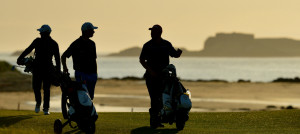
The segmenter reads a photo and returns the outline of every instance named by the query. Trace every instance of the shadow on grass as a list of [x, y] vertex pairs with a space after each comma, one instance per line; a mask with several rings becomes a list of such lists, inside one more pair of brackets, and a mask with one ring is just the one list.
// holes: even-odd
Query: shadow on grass
[[85, 133], [78, 128], [76, 128], [76, 129], [68, 131], [69, 132], [64, 132], [64, 134], [80, 134]]
[[[74, 124], [73, 120], [72, 122], [72, 126], [75, 128], [72, 128], [72, 129], [68, 131], [64, 131], [64, 128], [68, 127], [71, 128], [70, 124], [68, 124], [62, 128], [64, 134], [84, 134], [84, 132], [80, 129], [78, 127], [76, 123]], [[61, 122], [64, 123], [66, 122]]]
[[147, 126], [145, 126], [143, 127], [137, 128], [132, 130], [131, 133], [132, 134], [157, 134], [155, 133], [160, 134], [174, 134], [178, 133], [178, 130], [176, 129], [163, 129], [165, 128], [159, 129], [154, 129]]
[[7, 127], [8, 127], [23, 120], [29, 119], [34, 117], [35, 116], [41, 116], [39, 115], [17, 115], [19, 116], [14, 116], [0, 117], [0, 128]]

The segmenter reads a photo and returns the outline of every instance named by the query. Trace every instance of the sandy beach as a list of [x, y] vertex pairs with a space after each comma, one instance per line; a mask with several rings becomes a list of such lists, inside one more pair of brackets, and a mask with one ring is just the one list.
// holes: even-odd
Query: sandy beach
[[[294, 83], [236, 83], [214, 82], [200, 82], [182, 81], [183, 85], [188, 89], [190, 89], [192, 96], [192, 106], [193, 104], [192, 112], [218, 112], [241, 111], [274, 110], [285, 108], [288, 106], [300, 107], [300, 84]], [[99, 80], [96, 86], [94, 103], [98, 112], [147, 112], [150, 105], [150, 100], [144, 80]], [[33, 110], [35, 105], [33, 92], [29, 91], [25, 92], [0, 92], [0, 109], [10, 109]], [[59, 87], [51, 87], [51, 94], [50, 111], [55, 112], [60, 111], [60, 98], [61, 92]]]

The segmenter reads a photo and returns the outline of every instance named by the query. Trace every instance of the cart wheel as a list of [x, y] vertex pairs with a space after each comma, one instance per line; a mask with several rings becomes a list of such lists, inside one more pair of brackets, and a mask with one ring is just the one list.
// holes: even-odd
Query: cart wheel
[[177, 130], [183, 130], [185, 125], [185, 122], [176, 122], [176, 126]]
[[61, 104], [62, 113], [64, 118], [64, 119], [68, 119], [69, 118], [68, 111], [68, 105], [67, 107], [68, 100], [66, 95], [64, 94], [66, 93], [62, 93]]
[[62, 123], [60, 119], [56, 119], [54, 123], [54, 132], [57, 134], [61, 134], [62, 132]]
[[92, 133], [95, 133], [96, 127], [95, 129], [96, 125], [95, 127], [95, 122], [93, 123], [91, 123], [91, 129]]
[[179, 129], [179, 131], [184, 129], [186, 120], [184, 116], [185, 115], [184, 112], [178, 111], [178, 113], [176, 115], [176, 127], [178, 131]]
[[94, 134], [95, 132], [95, 123], [91, 123], [89, 124], [91, 125], [85, 126], [84, 130], [86, 134]]

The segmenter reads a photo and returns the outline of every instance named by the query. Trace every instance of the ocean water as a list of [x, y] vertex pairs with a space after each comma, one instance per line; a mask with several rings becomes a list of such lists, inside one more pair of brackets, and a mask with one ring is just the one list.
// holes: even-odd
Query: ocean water
[[[294, 78], [300, 76], [300, 57], [290, 58], [284, 58], [280, 57], [274, 58], [230, 58], [194, 57], [182, 57], [180, 58], [171, 58], [171, 64], [174, 64], [176, 66], [177, 72], [178, 77], [185, 80], [224, 80], [232, 82], [237, 81], [241, 79], [246, 80], [250, 80], [253, 82], [269, 82], [280, 77], [287, 78]], [[129, 76], [138, 77], [142, 77], [145, 71], [145, 69], [140, 65], [138, 57], [111, 57], [99, 56], [97, 60], [98, 66], [98, 77], [103, 78], [121, 78]], [[11, 65], [16, 65], [16, 61], [17, 57], [2, 53], [0, 56], [0, 60], [8, 61]], [[69, 69], [71, 76], [74, 76], [74, 71], [72, 65], [72, 58], [67, 59], [67, 65]], [[24, 68], [17, 67], [17, 69], [23, 71]]]

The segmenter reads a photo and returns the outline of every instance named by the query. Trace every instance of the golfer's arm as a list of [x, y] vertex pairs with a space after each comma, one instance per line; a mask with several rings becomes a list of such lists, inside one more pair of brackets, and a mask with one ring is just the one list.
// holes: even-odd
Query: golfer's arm
[[26, 48], [18, 58], [17, 60], [21, 60], [22, 59], [31, 52], [32, 52], [32, 51], [34, 48], [34, 44], [33, 43], [27, 48]]
[[54, 55], [56, 63], [56, 66], [59, 71], [62, 71], [60, 70], [61, 68], [61, 64], [59, 63], [61, 63], [60, 59], [60, 55], [58, 47], [58, 44], [55, 50], [55, 54]]
[[145, 59], [140, 59], [140, 62], [141, 64], [146, 70], [151, 71], [153, 70], [147, 65], [147, 63]]
[[182, 50], [178, 48], [177, 50], [173, 49], [173, 57], [175, 58], [179, 58], [181, 56], [182, 52]]
[[61, 61], [63, 68], [63, 70], [67, 70], [68, 69], [66, 63], [66, 57], [64, 53], [61, 57]]

